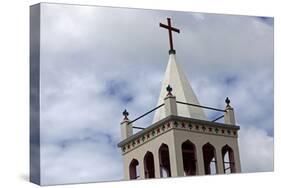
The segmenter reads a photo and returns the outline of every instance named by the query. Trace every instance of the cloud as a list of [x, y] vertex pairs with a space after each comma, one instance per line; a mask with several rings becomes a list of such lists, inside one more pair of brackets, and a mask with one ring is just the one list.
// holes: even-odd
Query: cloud
[[[245, 172], [263, 171], [272, 170], [273, 132], [273, 31], [272, 18], [262, 19], [258, 17], [208, 14], [164, 11], [77, 6], [50, 4], [43, 4], [42, 14], [41, 53], [41, 113], [42, 179], [45, 184], [117, 180], [123, 178], [122, 159], [121, 152], [116, 145], [120, 140], [120, 121], [122, 117], [122, 112], [125, 108], [129, 111], [131, 120], [155, 107], [168, 59], [168, 32], [159, 28], [159, 22], [165, 22], [168, 16], [172, 17], [173, 24], [181, 29], [181, 33], [174, 36], [177, 53], [177, 62], [181, 64], [202, 105], [225, 108], [224, 100], [226, 96], [230, 97], [231, 103], [235, 110], [237, 122], [241, 126], [240, 141], [242, 168]], [[151, 124], [153, 114], [136, 122], [135, 125], [145, 127]], [[261, 161], [249, 159], [256, 154]], [[261, 152], [255, 153], [257, 148], [261, 148]], [[217, 115], [209, 113], [209, 118]], [[256, 137], [260, 138], [255, 144]]]
[[241, 128], [239, 141], [242, 171], [243, 172], [260, 172], [273, 171], [274, 169], [274, 147], [273, 141], [274, 143], [273, 137], [269, 136], [264, 130], [252, 126], [248, 128]]
[[72, 142], [58, 145], [45, 145], [42, 149], [42, 156], [43, 154], [41, 172], [43, 176], [42, 181], [42, 185], [59, 184], [100, 181], [119, 180], [122, 178], [122, 161], [118, 158], [115, 157], [118, 149], [114, 145], [113, 147], [110, 143], [106, 143], [107, 139], [99, 135], [99, 139], [91, 140], [91, 138], [85, 139], [76, 140]]

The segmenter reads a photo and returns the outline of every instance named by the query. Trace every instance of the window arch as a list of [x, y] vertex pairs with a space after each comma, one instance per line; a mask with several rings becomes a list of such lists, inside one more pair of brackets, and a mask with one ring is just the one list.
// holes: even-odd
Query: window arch
[[185, 176], [196, 175], [197, 169], [196, 149], [195, 145], [191, 142], [192, 141], [187, 140], [182, 145], [182, 152], [183, 164], [184, 172]]
[[227, 145], [225, 145], [222, 149], [222, 153], [223, 163], [224, 173], [235, 173], [236, 169], [235, 171], [235, 166], [234, 153], [231, 147]]
[[155, 173], [154, 162], [154, 158], [152, 153], [148, 151], [145, 155], [144, 158], [144, 166], [145, 174], [145, 178], [155, 178]]
[[203, 153], [204, 164], [205, 174], [216, 174], [217, 172], [217, 165], [216, 154], [214, 146], [209, 143], [206, 144], [202, 147]]
[[168, 145], [164, 144], [162, 144], [159, 149], [159, 155], [160, 171], [160, 177], [171, 177], [170, 160], [169, 154], [169, 150]]
[[138, 160], [134, 159], [133, 159], [130, 164], [129, 167], [129, 171], [130, 179], [138, 179], [140, 177], [139, 170], [139, 164]]

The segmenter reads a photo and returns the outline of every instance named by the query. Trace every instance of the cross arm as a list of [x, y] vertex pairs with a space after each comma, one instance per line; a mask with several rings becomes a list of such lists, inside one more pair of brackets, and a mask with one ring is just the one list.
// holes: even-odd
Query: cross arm
[[159, 26], [165, 28], [169, 30], [176, 31], [174, 32], [180, 33], [180, 30], [176, 28], [170, 26], [160, 23]]

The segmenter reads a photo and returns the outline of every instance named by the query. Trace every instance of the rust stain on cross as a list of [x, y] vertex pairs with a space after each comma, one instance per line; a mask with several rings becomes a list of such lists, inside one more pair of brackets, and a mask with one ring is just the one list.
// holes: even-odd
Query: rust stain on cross
[[170, 51], [175, 51], [173, 47], [172, 31], [179, 33], [180, 33], [180, 30], [176, 28], [171, 26], [171, 18], [167, 18], [168, 24], [169, 25], [167, 25], [160, 23], [160, 27], [162, 27], [166, 29], [168, 29], [169, 33], [169, 39], [170, 47]]

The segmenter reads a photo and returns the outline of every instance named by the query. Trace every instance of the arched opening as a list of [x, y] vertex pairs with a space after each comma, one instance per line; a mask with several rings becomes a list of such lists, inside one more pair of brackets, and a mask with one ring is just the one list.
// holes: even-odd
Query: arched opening
[[160, 176], [163, 177], [171, 177], [170, 161], [169, 154], [169, 149], [167, 145], [166, 144], [162, 144], [160, 148], [159, 149], [159, 155], [160, 171]]
[[140, 177], [139, 170], [139, 164], [138, 160], [134, 159], [133, 159], [130, 164], [129, 167], [130, 180], [131, 179], [138, 179]]
[[204, 145], [202, 149], [203, 149], [203, 154], [204, 164], [205, 174], [216, 174], [217, 172], [217, 163], [216, 159], [215, 150], [214, 146], [213, 146], [209, 143], [208, 143]]
[[152, 153], [148, 151], [144, 157], [144, 166], [145, 174], [145, 178], [155, 178], [155, 173], [154, 162], [154, 158]]
[[184, 174], [185, 176], [196, 175], [197, 167], [196, 153], [196, 149], [194, 144], [188, 140], [182, 144], [182, 156], [183, 160]]
[[222, 155], [223, 161], [224, 173], [228, 174], [229, 173], [235, 173], [236, 169], [235, 171], [235, 167], [234, 154], [232, 148], [227, 145], [225, 145], [222, 149]]

